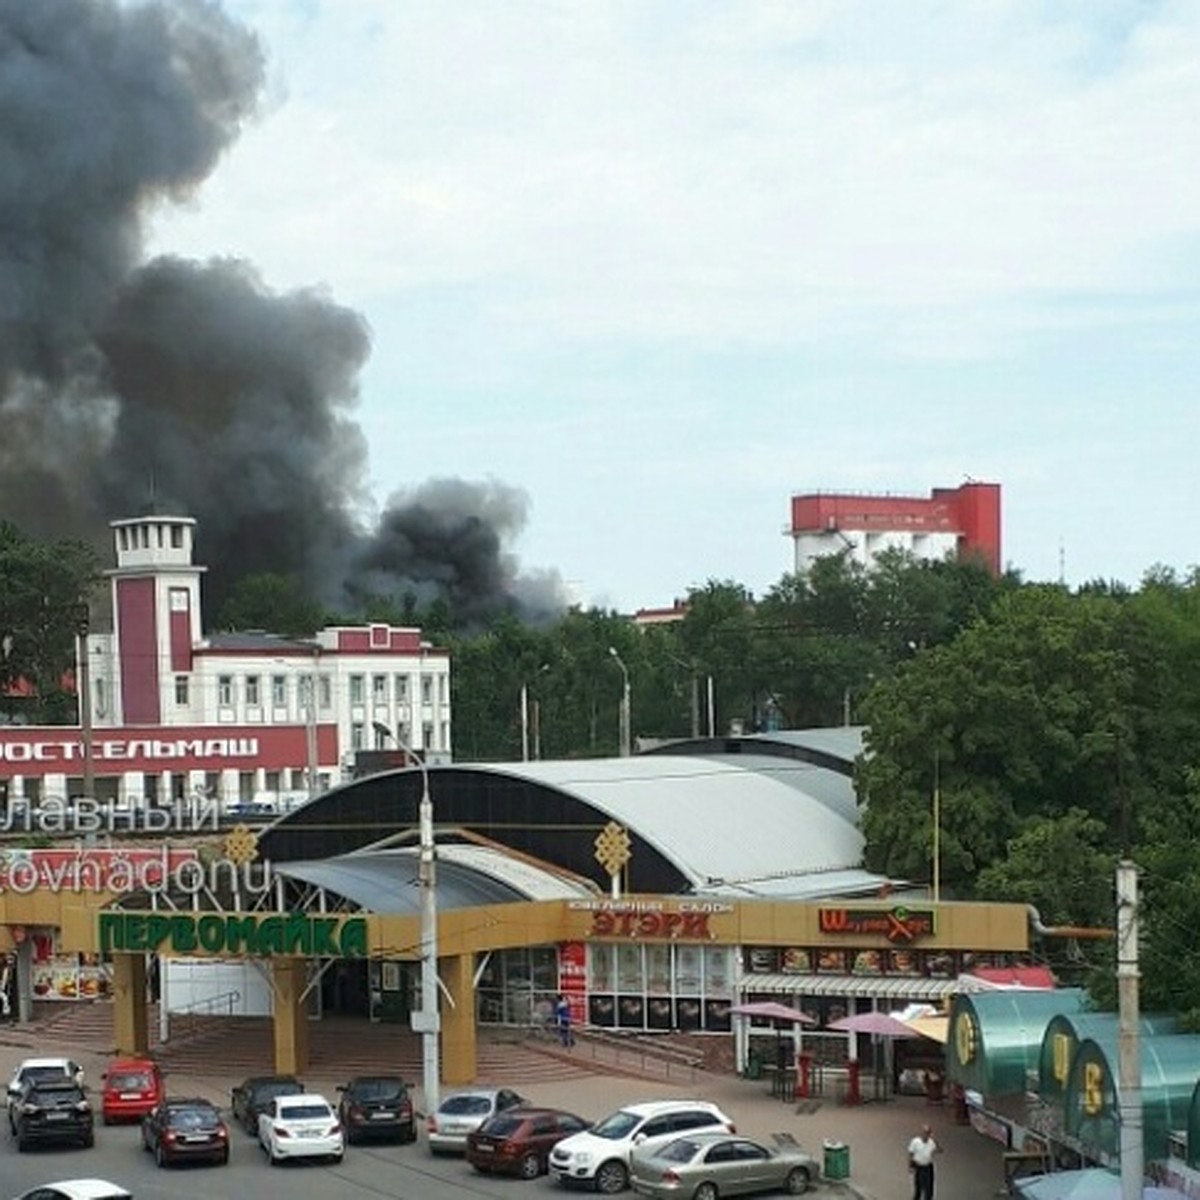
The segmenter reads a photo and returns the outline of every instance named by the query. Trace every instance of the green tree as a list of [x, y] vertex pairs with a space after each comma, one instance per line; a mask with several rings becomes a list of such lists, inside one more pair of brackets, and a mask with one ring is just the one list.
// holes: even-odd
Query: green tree
[[289, 637], [310, 637], [326, 623], [326, 614], [322, 608], [306, 596], [298, 581], [285, 575], [264, 572], [245, 576], [233, 585], [218, 617], [218, 628], [231, 631], [261, 630]]
[[[68, 677], [75, 665], [77, 637], [89, 627], [91, 602], [100, 580], [97, 556], [86, 544], [73, 540], [42, 542], [29, 538], [10, 522], [0, 522], [0, 690], [7, 713], [21, 711], [36, 723], [62, 723], [78, 720], [77, 704]], [[19, 691], [31, 693], [22, 697], [12, 693]]]

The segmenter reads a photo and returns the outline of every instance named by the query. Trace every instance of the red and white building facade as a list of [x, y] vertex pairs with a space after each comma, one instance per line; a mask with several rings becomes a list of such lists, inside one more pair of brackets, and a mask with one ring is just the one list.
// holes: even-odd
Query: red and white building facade
[[195, 522], [191, 518], [155, 515], [113, 522], [116, 567], [108, 572], [113, 619], [111, 633], [91, 633], [82, 641], [86, 659], [77, 674], [86, 712], [80, 727], [0, 726], [0, 782], [9, 802], [39, 803], [84, 795], [87, 782], [98, 801], [135, 807], [144, 802], [166, 806], [200, 794], [217, 800], [223, 808], [256, 803], [279, 808], [349, 778], [356, 751], [412, 749], [431, 762], [450, 760], [452, 744], [449, 651], [423, 642], [420, 629], [381, 624], [326, 627], [310, 639], [290, 639], [259, 632], [204, 636], [200, 584], [205, 568], [193, 563]]
[[792, 496], [789, 533], [794, 543], [794, 572], [803, 575], [817, 558], [848, 552], [851, 560], [869, 567], [885, 549], [901, 549], [922, 560], [975, 557], [997, 576], [1001, 570], [1001, 490], [999, 484], [968, 482], [955, 489], [935, 488], [928, 497], [850, 493], [814, 493]]

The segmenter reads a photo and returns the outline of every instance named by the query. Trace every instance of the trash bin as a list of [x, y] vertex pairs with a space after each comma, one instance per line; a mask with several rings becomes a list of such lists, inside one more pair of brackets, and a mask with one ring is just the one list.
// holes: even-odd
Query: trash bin
[[762, 1069], [763, 1065], [761, 1057], [756, 1050], [752, 1049], [748, 1053], [746, 1059], [744, 1073], [744, 1078], [751, 1080], [759, 1080], [762, 1076]]
[[848, 1178], [850, 1174], [850, 1147], [845, 1143], [829, 1140], [825, 1140], [824, 1145], [824, 1156], [823, 1175], [828, 1180], [843, 1180]]

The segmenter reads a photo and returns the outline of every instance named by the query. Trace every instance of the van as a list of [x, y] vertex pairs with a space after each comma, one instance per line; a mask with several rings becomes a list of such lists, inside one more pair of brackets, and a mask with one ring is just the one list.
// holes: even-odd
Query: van
[[157, 1064], [151, 1059], [119, 1059], [112, 1062], [102, 1076], [102, 1095], [101, 1108], [103, 1124], [109, 1125], [122, 1120], [140, 1120], [160, 1103], [165, 1094], [163, 1076]]

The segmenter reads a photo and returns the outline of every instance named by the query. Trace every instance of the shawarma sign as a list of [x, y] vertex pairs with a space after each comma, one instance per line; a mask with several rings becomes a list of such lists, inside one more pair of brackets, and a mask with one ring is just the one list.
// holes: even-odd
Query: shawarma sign
[[146, 913], [111, 911], [98, 914], [100, 952], [144, 952], [174, 954], [273, 956], [314, 956], [334, 958], [362, 958], [368, 953], [367, 924], [365, 918], [311, 915], [304, 913], [271, 914], [209, 913]]
[[859, 936], [883, 936], [889, 942], [895, 944], [908, 944], [935, 933], [935, 912], [931, 909], [913, 909], [902, 905], [888, 909], [820, 908], [818, 915], [820, 933]]

